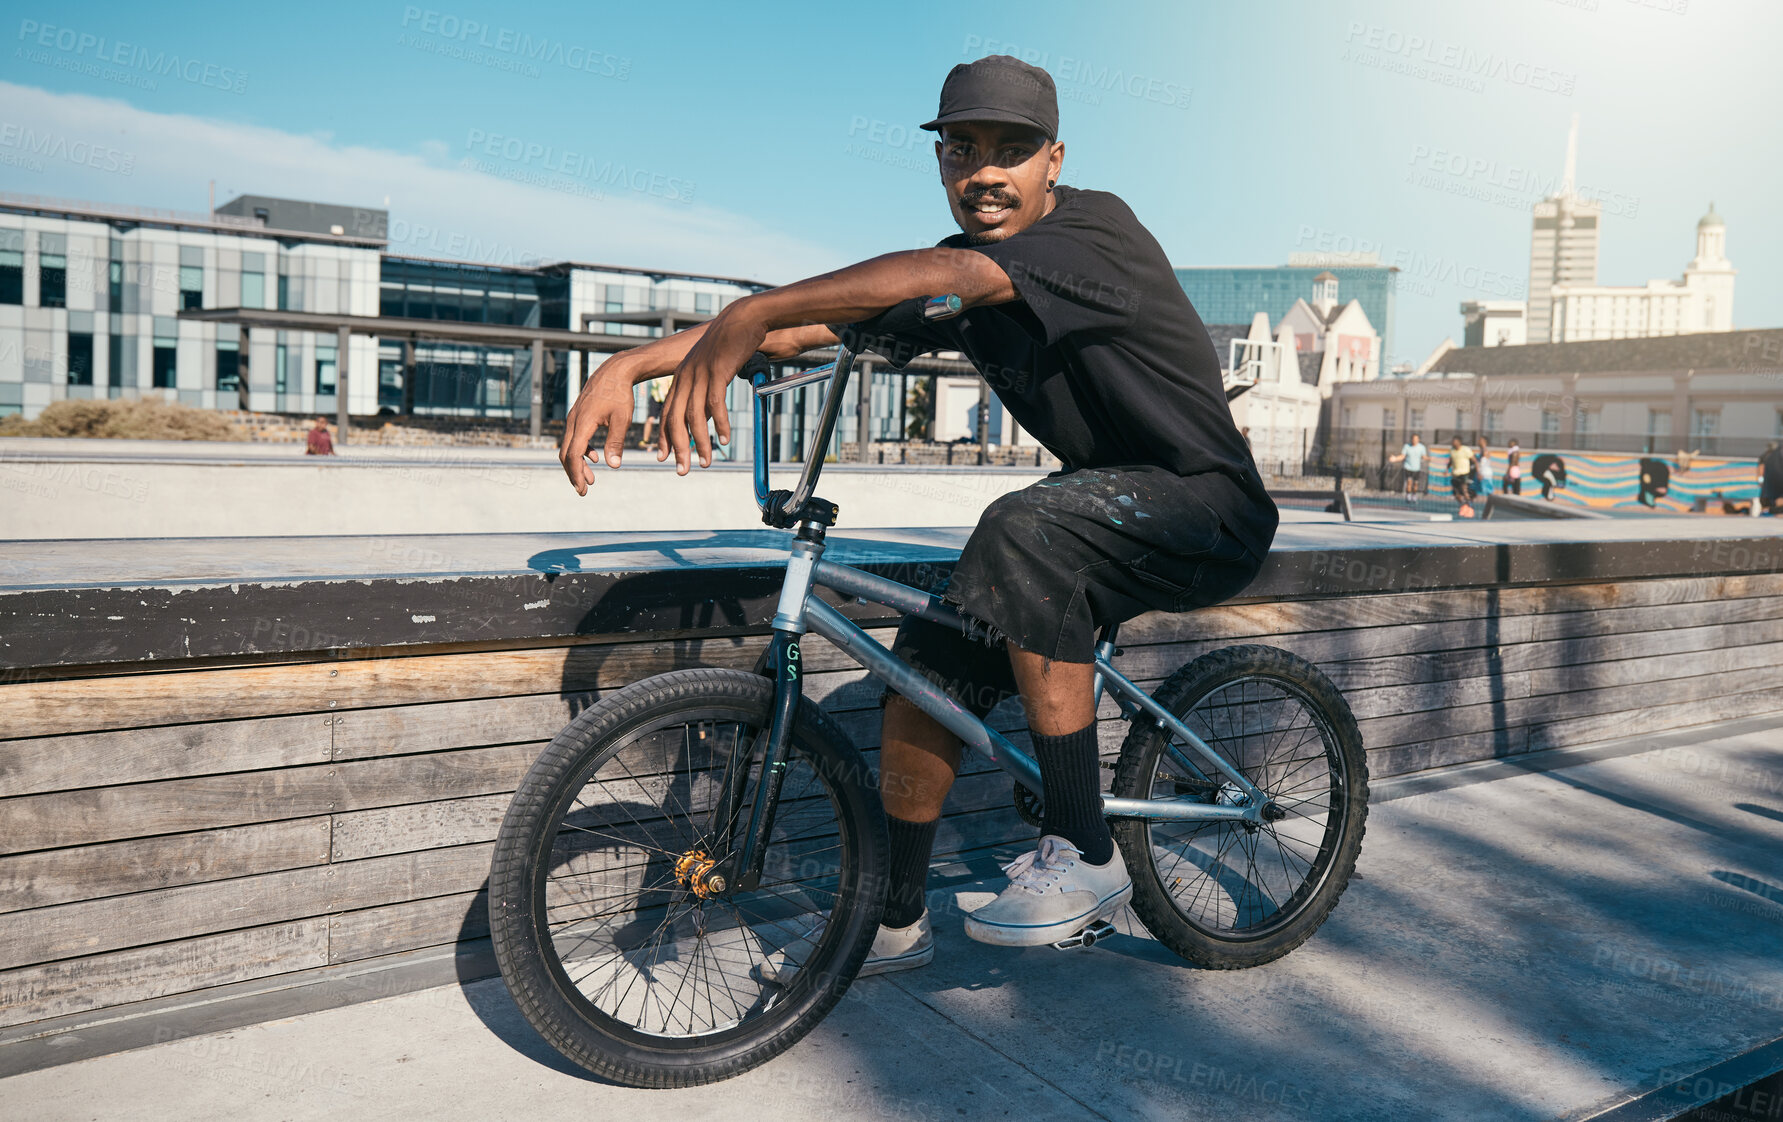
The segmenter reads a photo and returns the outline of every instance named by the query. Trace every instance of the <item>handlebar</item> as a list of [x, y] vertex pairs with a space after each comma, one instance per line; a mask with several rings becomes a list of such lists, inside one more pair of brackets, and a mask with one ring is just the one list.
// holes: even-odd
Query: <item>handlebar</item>
[[[768, 358], [757, 351], [737, 374], [748, 377], [754, 394], [754, 489], [757, 503], [769, 524], [783, 524], [800, 510], [811, 497], [840, 412], [856, 353], [845, 344], [838, 343], [836, 360], [818, 367], [777, 379], [768, 377]], [[798, 483], [773, 512], [769, 509], [775, 493], [769, 490], [768, 427], [768, 403], [773, 396], [829, 380], [831, 386]], [[952, 293], [925, 299], [922, 311], [925, 321], [952, 319], [964, 311], [962, 299]]]

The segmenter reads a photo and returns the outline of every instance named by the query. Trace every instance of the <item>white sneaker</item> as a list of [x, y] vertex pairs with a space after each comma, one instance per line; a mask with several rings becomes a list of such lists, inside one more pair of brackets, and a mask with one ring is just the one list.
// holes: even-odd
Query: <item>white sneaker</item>
[[[905, 928], [879, 927], [869, 953], [857, 975], [861, 977], [912, 969], [928, 964], [934, 957], [931, 917], [926, 909], [918, 919]], [[783, 950], [774, 949], [769, 951], [750, 973], [759, 982], [771, 982], [783, 985], [790, 984], [798, 969]], [[810, 953], [807, 949], [800, 954], [801, 959]]]
[[996, 899], [970, 914], [965, 921], [965, 933], [975, 941], [1004, 946], [1039, 946], [1060, 941], [1119, 910], [1131, 897], [1133, 887], [1118, 846], [1106, 865], [1094, 865], [1082, 860], [1082, 852], [1060, 836], [1043, 836], [1036, 851], [1023, 855], [1003, 868], [1012, 882]]
[[930, 914], [926, 909], [917, 920], [903, 928], [880, 926], [870, 951], [857, 976], [861, 977], [911, 969], [928, 964], [935, 956]]

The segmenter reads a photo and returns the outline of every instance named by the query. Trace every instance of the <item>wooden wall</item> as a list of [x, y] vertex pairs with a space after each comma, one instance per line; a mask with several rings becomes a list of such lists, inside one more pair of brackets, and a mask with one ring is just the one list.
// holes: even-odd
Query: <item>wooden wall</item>
[[[483, 937], [483, 890], [493, 837], [512, 789], [545, 743], [591, 697], [649, 674], [687, 664], [751, 667], [764, 639], [754, 636], [317, 660], [11, 681], [0, 686], [0, 882], [0, 1028]], [[1184, 617], [1146, 616], [1124, 629], [1122, 668], [1152, 683], [1197, 654], [1234, 641], [1269, 641], [1317, 661], [1345, 691], [1360, 720], [1376, 777], [1511, 753], [1582, 744], [1783, 709], [1783, 573], [1560, 586], [1397, 593], [1224, 606]], [[957, 787], [936, 856], [967, 855], [1032, 835], [1010, 808], [1008, 779], [970, 766]], [[878, 743], [877, 688], [815, 637], [807, 645], [808, 686], [865, 748]], [[1104, 720], [1104, 751], [1117, 749], [1123, 726]], [[1019, 705], [1009, 704], [992, 723], [1019, 729]]]

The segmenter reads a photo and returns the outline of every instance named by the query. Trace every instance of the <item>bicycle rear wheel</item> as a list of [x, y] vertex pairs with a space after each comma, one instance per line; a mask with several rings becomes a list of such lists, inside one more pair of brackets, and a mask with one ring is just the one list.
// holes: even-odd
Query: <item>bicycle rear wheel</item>
[[[1116, 820], [1112, 827], [1134, 881], [1133, 909], [1156, 939], [1198, 966], [1226, 969], [1255, 966], [1277, 959], [1308, 940], [1335, 907], [1354, 870], [1366, 826], [1367, 771], [1362, 738], [1343, 696], [1314, 665], [1288, 652], [1267, 646], [1238, 646], [1211, 652], [1177, 671], [1153, 696], [1279, 807], [1281, 818], [1261, 822]], [[1187, 745], [1168, 746], [1168, 731], [1144, 717], [1136, 718], [1123, 746], [1114, 786], [1116, 795], [1142, 799], [1192, 797], [1211, 803], [1238, 803], [1238, 789]]]
[[[664, 674], [625, 688], [582, 713], [548, 747], [520, 785], [498, 836], [490, 877], [490, 916], [495, 953], [508, 987], [528, 1021], [564, 1056], [598, 1075], [633, 1086], [676, 1088], [728, 1078], [778, 1055], [817, 1024], [852, 982], [878, 928], [885, 843], [884, 816], [858, 751], [815, 705], [801, 703], [760, 884], [752, 891], [705, 892], [704, 875], [732, 841], [741, 846], [770, 722], [774, 684], [758, 675], [696, 668]], [[747, 767], [747, 783], [731, 783]]]

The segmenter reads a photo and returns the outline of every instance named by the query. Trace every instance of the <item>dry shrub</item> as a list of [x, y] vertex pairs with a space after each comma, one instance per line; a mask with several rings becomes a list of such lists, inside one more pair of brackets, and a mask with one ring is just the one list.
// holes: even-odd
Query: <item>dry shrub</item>
[[0, 436], [206, 441], [238, 441], [244, 437], [224, 418], [213, 412], [158, 400], [66, 400], [49, 404], [36, 419], [27, 421], [16, 415], [0, 418]]

